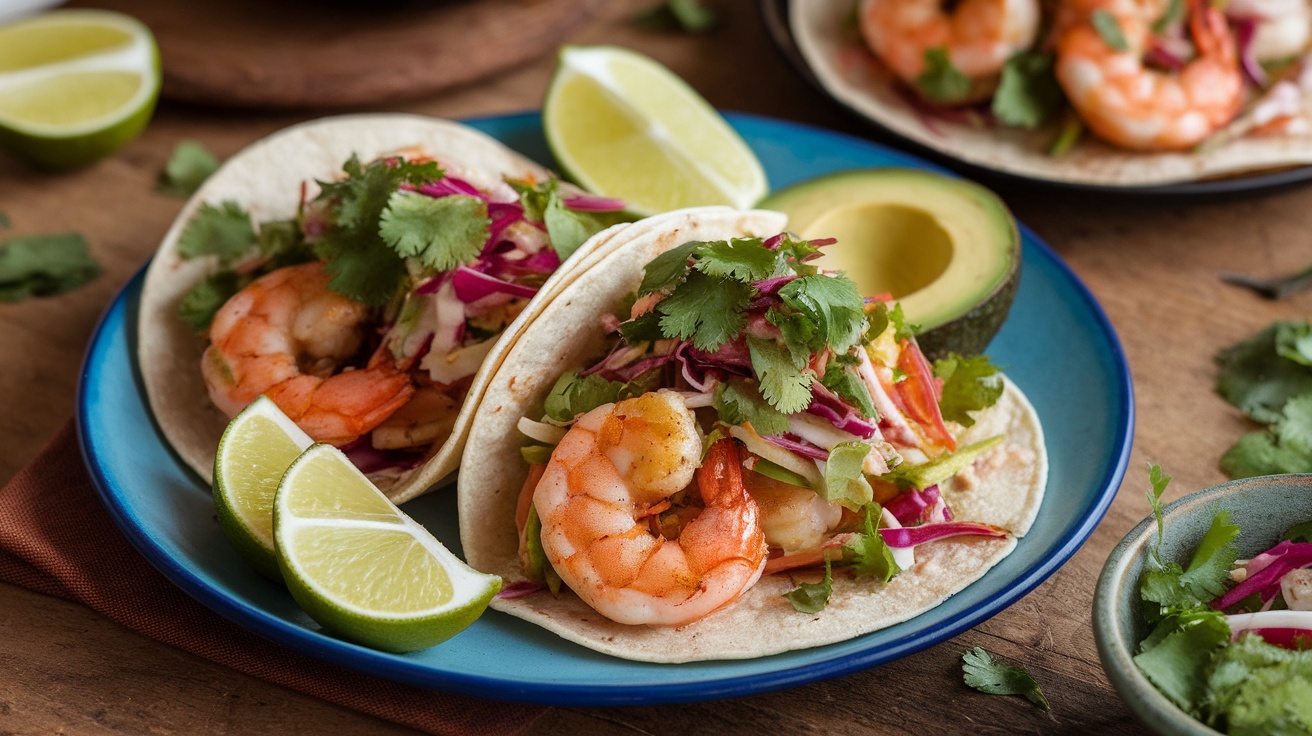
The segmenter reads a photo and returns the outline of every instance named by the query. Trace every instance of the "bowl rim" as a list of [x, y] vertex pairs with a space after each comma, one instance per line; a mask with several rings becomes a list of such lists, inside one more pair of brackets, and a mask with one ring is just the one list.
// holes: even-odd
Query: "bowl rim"
[[[1129, 569], [1145, 555], [1147, 546], [1157, 534], [1156, 519], [1150, 514], [1122, 538], [1109, 554], [1096, 584], [1092, 614], [1093, 632], [1096, 646], [1103, 669], [1113, 687], [1136, 715], [1155, 732], [1193, 736], [1217, 736], [1221, 734], [1179, 707], [1156, 688], [1133, 662], [1133, 652], [1123, 644], [1129, 637], [1116, 613], [1129, 604], [1137, 593], [1138, 587], [1124, 585]], [[1255, 489], [1312, 484], [1312, 473], [1259, 476], [1228, 481], [1187, 494], [1163, 507], [1163, 522], [1185, 516], [1221, 498]]]

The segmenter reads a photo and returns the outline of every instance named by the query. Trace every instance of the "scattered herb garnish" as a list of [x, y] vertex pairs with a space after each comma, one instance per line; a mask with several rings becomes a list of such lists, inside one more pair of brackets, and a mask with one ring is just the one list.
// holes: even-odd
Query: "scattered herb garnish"
[[1098, 9], [1091, 14], [1091, 21], [1095, 29], [1103, 41], [1109, 47], [1115, 51], [1124, 52], [1129, 50], [1129, 46], [1119, 22], [1108, 10]]
[[650, 382], [640, 377], [631, 382], [612, 381], [597, 375], [591, 375], [580, 378], [575, 370], [562, 375], [556, 382], [545, 400], [544, 411], [551, 419], [563, 422], [572, 420], [577, 416], [602, 405], [638, 395], [647, 389]]
[[934, 376], [943, 380], [939, 405], [944, 419], [969, 427], [975, 423], [971, 413], [994, 405], [1004, 391], [1004, 384], [997, 368], [986, 355], [965, 357], [954, 353], [945, 358], [935, 361], [933, 367]]
[[1254, 420], [1268, 427], [1244, 435], [1221, 459], [1221, 468], [1233, 478], [1282, 473], [1312, 472], [1312, 325], [1304, 322], [1276, 322], [1253, 337], [1224, 350], [1217, 357], [1219, 370], [1216, 388], [1219, 394]]
[[1185, 5], [1184, 0], [1169, 0], [1169, 3], [1163, 15], [1153, 24], [1152, 29], [1153, 33], [1157, 35], [1162, 35], [1174, 25], [1184, 20], [1185, 14]]
[[828, 553], [825, 553], [825, 574], [821, 582], [815, 583], [802, 583], [795, 589], [784, 595], [798, 612], [812, 614], [818, 613], [824, 609], [832, 596], [833, 586], [832, 565]]
[[877, 531], [881, 523], [882, 509], [880, 505], [872, 502], [865, 506], [865, 520], [864, 531], [844, 545], [844, 560], [858, 577], [872, 577], [886, 583], [902, 570], [893, 556], [892, 550]]
[[0, 301], [15, 302], [33, 296], [47, 296], [66, 292], [91, 280], [101, 272], [100, 266], [90, 255], [87, 241], [77, 232], [51, 235], [33, 235], [14, 237], [0, 244]]
[[1008, 125], [1032, 130], [1044, 123], [1062, 107], [1064, 94], [1054, 75], [1054, 56], [1050, 53], [1027, 51], [1012, 56], [1003, 67], [999, 84], [991, 104], [992, 113], [1000, 121]]
[[1039, 685], [1029, 673], [1022, 667], [1005, 663], [997, 659], [989, 652], [978, 646], [963, 654], [963, 679], [965, 684], [984, 693], [1006, 695], [1021, 695], [1044, 711], [1050, 711], [1050, 706]]
[[927, 49], [924, 54], [924, 71], [915, 79], [915, 86], [929, 99], [939, 103], [948, 104], [962, 100], [970, 93], [972, 86], [971, 79], [954, 66], [946, 49], [942, 47]]
[[787, 416], [770, 405], [761, 394], [754, 381], [741, 378], [732, 378], [719, 384], [715, 389], [713, 401], [721, 421], [733, 425], [750, 424], [759, 435], [774, 435], [786, 433], [789, 427]]
[[187, 197], [194, 193], [208, 177], [219, 168], [220, 162], [204, 145], [196, 141], [184, 140], [177, 144], [165, 168], [160, 174], [157, 186], [158, 191], [178, 197]]
[[668, 30], [679, 30], [695, 34], [708, 32], [717, 25], [718, 19], [714, 11], [706, 7], [698, 0], [666, 0], [660, 4], [635, 16], [632, 20], [637, 24], [649, 27]]

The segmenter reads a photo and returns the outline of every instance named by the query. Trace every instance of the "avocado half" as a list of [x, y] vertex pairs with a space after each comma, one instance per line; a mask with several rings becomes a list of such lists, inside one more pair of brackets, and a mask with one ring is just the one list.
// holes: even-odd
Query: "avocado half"
[[758, 206], [787, 213], [790, 230], [806, 239], [837, 238], [815, 263], [824, 269], [845, 271], [865, 295], [888, 293], [898, 299], [909, 322], [918, 327], [918, 342], [930, 360], [951, 354], [981, 354], [1003, 323], [1014, 298], [1020, 275], [1020, 241], [1016, 222], [1002, 201], [989, 190], [968, 181], [917, 169], [880, 168], [843, 171], [795, 184], [771, 194]]

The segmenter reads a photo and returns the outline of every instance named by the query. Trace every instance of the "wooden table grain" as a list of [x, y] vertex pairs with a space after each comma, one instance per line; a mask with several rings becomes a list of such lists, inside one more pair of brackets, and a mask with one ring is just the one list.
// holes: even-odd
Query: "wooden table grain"
[[[1149, 511], [1143, 497], [1148, 462], [1161, 463], [1175, 478], [1169, 498], [1224, 480], [1216, 461], [1248, 425], [1212, 391], [1215, 352], [1276, 320], [1308, 316], [1312, 293], [1272, 303], [1218, 281], [1223, 271], [1270, 275], [1296, 270], [1312, 260], [1307, 223], [1312, 214], [1312, 185], [1294, 189], [1205, 202], [1110, 199], [1024, 188], [999, 190], [1018, 217], [1055, 248], [1099, 299], [1124, 343], [1135, 382], [1138, 421], [1129, 472], [1111, 510], [1088, 542], [1061, 570], [1015, 605], [965, 635], [880, 668], [778, 692], [709, 703], [658, 707], [553, 709], [529, 729], [531, 734], [836, 733], [1127, 733], [1142, 728], [1112, 691], [1098, 663], [1089, 621], [1094, 582], [1109, 549]], [[155, 179], [178, 140], [197, 138], [222, 157], [286, 125], [323, 114], [232, 111], [164, 103], [145, 135], [105, 162], [69, 175], [40, 174], [9, 158], [0, 158], [0, 208], [13, 223], [2, 235], [74, 230], [85, 234], [106, 272], [75, 293], [0, 306], [0, 481], [12, 477], [72, 414], [81, 355], [97, 319], [120, 288], [154, 250], [182, 203], [154, 190]], [[332, 733], [401, 734], [406, 729], [240, 674], [121, 628], [86, 608], [0, 583], [0, 732], [12, 734]], [[597, 17], [570, 42], [623, 44], [650, 54], [682, 76], [718, 107], [781, 117], [865, 135], [872, 132], [797, 77], [769, 44], [753, 3], [737, 0], [717, 2], [724, 23], [710, 35], [695, 36], [638, 29], [628, 19], [654, 0], [603, 3]], [[454, 118], [518, 111], [538, 106], [554, 63], [546, 57], [508, 73], [430, 99], [386, 108]], [[1026, 665], [1042, 685], [1053, 707], [1048, 716], [1019, 698], [982, 695], [961, 683], [960, 654], [976, 644]]]

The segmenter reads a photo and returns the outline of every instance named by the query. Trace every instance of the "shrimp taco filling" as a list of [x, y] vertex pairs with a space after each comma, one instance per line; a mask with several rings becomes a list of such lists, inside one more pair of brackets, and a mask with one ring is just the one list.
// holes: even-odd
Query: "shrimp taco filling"
[[805, 241], [785, 233], [772, 237], [686, 242], [648, 262], [639, 289], [601, 322], [611, 338], [610, 351], [586, 367], [560, 376], [545, 398], [544, 415], [522, 417], [517, 426], [530, 440], [521, 451], [530, 468], [516, 508], [520, 564], [528, 583], [509, 587], [507, 595], [562, 594], [566, 586], [598, 613], [620, 624], [688, 625], [732, 603], [764, 576], [789, 576], [797, 585], [787, 597], [796, 611], [814, 614], [825, 607], [840, 576], [877, 588], [916, 565], [916, 548], [952, 536], [1010, 538], [1008, 529], [956, 518], [939, 486], [989, 457], [1004, 439], [1000, 434], [959, 445], [957, 435], [1002, 396], [1005, 381], [985, 356], [953, 356], [930, 365], [896, 303], [885, 297], [863, 298], [852, 281], [809, 265], [828, 241]]
[[337, 179], [303, 186], [294, 217], [256, 223], [237, 202], [203, 205], [178, 239], [182, 257], [216, 256], [220, 268], [192, 288], [179, 304], [179, 316], [209, 340], [200, 365], [210, 401], [230, 418], [263, 393], [315, 440], [341, 446], [361, 469], [382, 485], [424, 462], [449, 437], [471, 381], [500, 335], [557, 268], [590, 236], [619, 220], [622, 202], [585, 195], [554, 179], [504, 181], [484, 190], [444, 170], [440, 163], [414, 150], [363, 163], [352, 155]]

